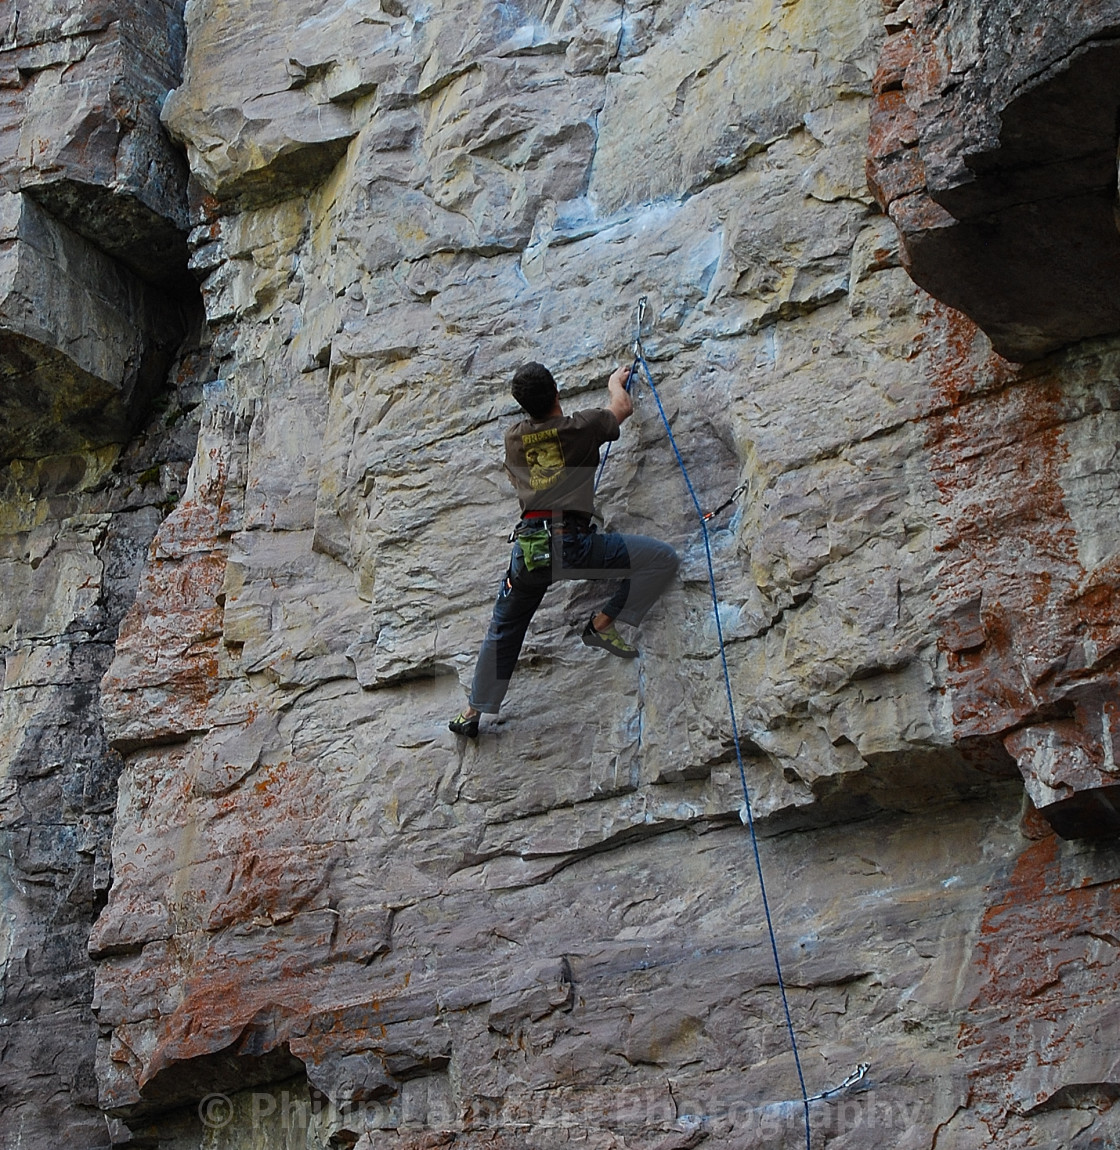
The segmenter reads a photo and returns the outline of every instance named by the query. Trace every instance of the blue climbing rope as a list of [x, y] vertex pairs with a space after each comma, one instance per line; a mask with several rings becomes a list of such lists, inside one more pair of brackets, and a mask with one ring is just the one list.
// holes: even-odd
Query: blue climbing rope
[[[742, 754], [719, 608], [713, 561], [707, 522], [709, 517], [704, 514], [678, 446], [641, 346], [641, 317], [644, 307], [644, 296], [639, 311], [639, 336], [635, 342], [634, 355], [625, 386], [628, 393], [639, 367], [643, 371], [699, 521], [703, 540], [723, 677], [731, 723], [734, 747], [744, 801], [745, 822], [749, 829], [761, 898], [783, 1010], [799, 1083], [804, 1114], [806, 1150], [812, 1150], [809, 1100], [779, 955], [777, 940], [767, 893], [753, 812]], [[597, 490], [609, 453], [609, 442], [594, 483]]]
[[731, 722], [733, 741], [744, 800], [744, 808], [752, 845], [755, 865], [783, 1011], [798, 1078], [804, 1112], [806, 1148], [811, 1150], [811, 1133], [808, 1095], [778, 950], [777, 940], [767, 893], [750, 795], [741, 748], [725, 645], [720, 618], [719, 604], [707, 520], [702, 509], [674, 436], [646, 359], [639, 349], [631, 372], [631, 379], [638, 364], [643, 371], [698, 518], [703, 538], [715, 624], [727, 701]]

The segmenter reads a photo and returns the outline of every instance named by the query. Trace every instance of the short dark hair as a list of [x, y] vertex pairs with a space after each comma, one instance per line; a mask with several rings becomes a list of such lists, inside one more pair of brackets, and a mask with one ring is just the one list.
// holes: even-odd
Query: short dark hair
[[554, 407], [558, 391], [554, 378], [549, 370], [538, 362], [529, 362], [520, 366], [514, 373], [511, 390], [512, 395], [521, 407], [531, 418], [539, 420], [547, 417]]

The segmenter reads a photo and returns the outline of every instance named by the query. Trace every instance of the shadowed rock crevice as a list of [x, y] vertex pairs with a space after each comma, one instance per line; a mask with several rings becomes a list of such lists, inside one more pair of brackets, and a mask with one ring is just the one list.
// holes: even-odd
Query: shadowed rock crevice
[[[173, 212], [171, 218], [156, 211], [139, 198], [101, 187], [58, 180], [29, 187], [25, 191], [47, 212], [111, 257], [145, 284], [151, 285], [172, 299], [197, 296], [197, 285], [188, 269], [186, 196], [178, 193], [168, 206]], [[181, 188], [186, 186], [185, 170], [177, 182]]]
[[999, 151], [969, 158], [973, 182], [935, 192], [933, 197], [961, 223], [950, 227], [951, 237], [938, 229], [909, 239], [910, 267], [916, 280], [932, 294], [971, 316], [989, 335], [996, 350], [1013, 360], [1033, 359], [1063, 345], [1120, 331], [1120, 230], [1117, 226], [1116, 162], [1120, 100], [1120, 41], [1086, 44], [1003, 110]]
[[0, 756], [0, 888], [3, 894], [4, 955], [0, 965], [0, 994], [8, 1020], [0, 1071], [0, 1131], [34, 1140], [64, 1130], [90, 1147], [104, 1146], [109, 1133], [97, 1102], [92, 970], [87, 952], [90, 927], [105, 904], [112, 877], [110, 844], [121, 758], [108, 744], [103, 731], [99, 681], [111, 664], [118, 625], [133, 598], [140, 569], [157, 526], [181, 491], [196, 434], [191, 380], [199, 366], [188, 356], [178, 360], [179, 387], [161, 393], [166, 406], [130, 444], [13, 461], [0, 470], [0, 661], [5, 672], [0, 700], [6, 732]]
[[[147, 418], [157, 393], [166, 386], [168, 371], [193, 322], [197, 329], [199, 308], [198, 289], [186, 279], [185, 246], [174, 291], [144, 281], [21, 193], [3, 195], [9, 224], [2, 241], [4, 258], [0, 263], [0, 407], [4, 417], [0, 440], [0, 462], [98, 449], [125, 443]], [[142, 247], [149, 242], [143, 234], [135, 239]]]

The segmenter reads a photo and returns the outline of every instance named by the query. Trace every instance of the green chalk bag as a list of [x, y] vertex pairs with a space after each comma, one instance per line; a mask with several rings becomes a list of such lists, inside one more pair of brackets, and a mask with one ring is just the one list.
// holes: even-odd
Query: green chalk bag
[[521, 549], [527, 571], [532, 571], [550, 565], [552, 560], [551, 531], [547, 525], [518, 535], [517, 542]]

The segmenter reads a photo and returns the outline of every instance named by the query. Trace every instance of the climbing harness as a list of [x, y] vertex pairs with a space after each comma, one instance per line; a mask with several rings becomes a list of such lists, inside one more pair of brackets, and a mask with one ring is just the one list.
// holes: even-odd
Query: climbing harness
[[[743, 758], [722, 628], [708, 525], [708, 521], [733, 502], [746, 487], [742, 484], [728, 501], [711, 513], [704, 513], [677, 444], [645, 355], [641, 338], [648, 297], [643, 295], [638, 301], [637, 332], [633, 347], [634, 356], [625, 387], [629, 391], [640, 367], [656, 404], [659, 415], [698, 519], [706, 557], [710, 592], [734, 747], [744, 801], [740, 814], [741, 820], [749, 829], [757, 878], [784, 1017], [800, 1089], [800, 1104], [803, 1108], [806, 1150], [812, 1150], [809, 1104], [842, 1093], [864, 1077], [870, 1064], [861, 1064], [842, 1083], [812, 1096], [808, 1095], [779, 955], [775, 928], [767, 894], [753, 811]], [[595, 482], [597, 489], [609, 452], [609, 442]]]

